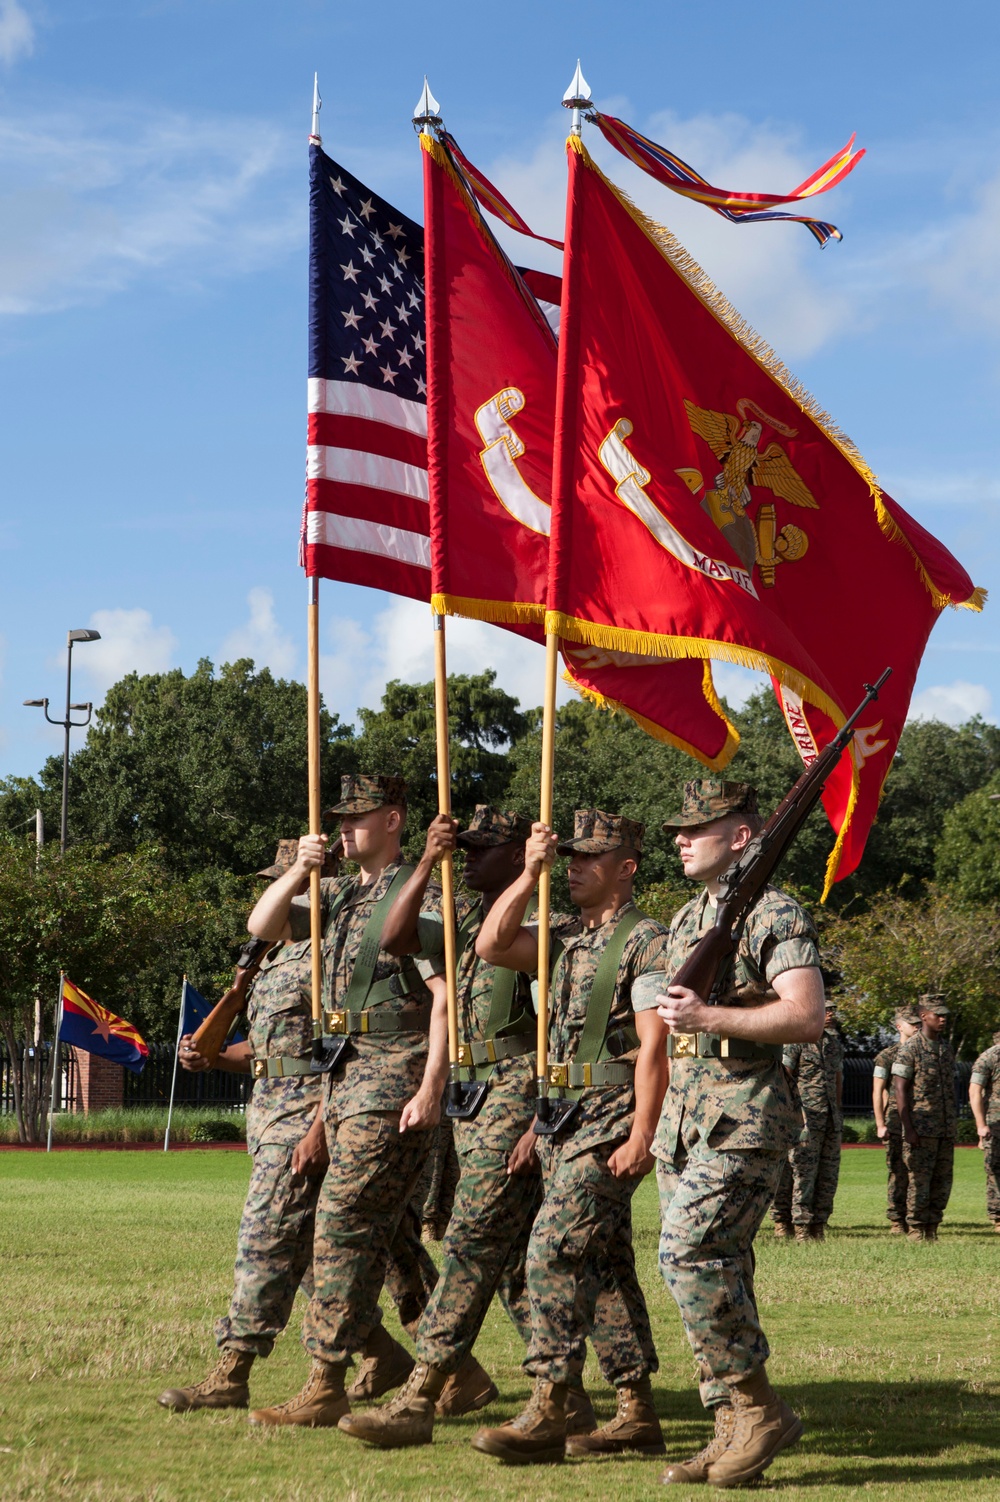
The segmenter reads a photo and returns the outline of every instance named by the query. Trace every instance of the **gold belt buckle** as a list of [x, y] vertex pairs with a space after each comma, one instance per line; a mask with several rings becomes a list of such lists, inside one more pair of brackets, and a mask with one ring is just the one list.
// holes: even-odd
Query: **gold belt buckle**
[[678, 1033], [673, 1035], [672, 1054], [673, 1058], [683, 1058], [696, 1057], [698, 1053], [698, 1041], [696, 1033]]
[[328, 1033], [333, 1034], [343, 1034], [347, 1032], [346, 1021], [346, 1014], [344, 1011], [332, 1010], [326, 1013], [326, 1024]]
[[566, 1063], [550, 1063], [548, 1067], [548, 1082], [551, 1086], [560, 1087], [568, 1087], [568, 1081], [569, 1065]]
[[472, 1064], [471, 1051], [466, 1044], [459, 1044], [457, 1052], [457, 1064], [464, 1066], [468, 1066]]
[[253, 1075], [254, 1079], [259, 1079], [265, 1077], [267, 1072], [267, 1063], [266, 1059], [254, 1060], [253, 1067]]

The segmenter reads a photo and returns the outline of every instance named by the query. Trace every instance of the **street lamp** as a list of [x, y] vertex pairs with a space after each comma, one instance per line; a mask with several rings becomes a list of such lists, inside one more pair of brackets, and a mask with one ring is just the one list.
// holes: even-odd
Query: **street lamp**
[[[71, 704], [72, 649], [75, 643], [101, 640], [100, 632], [92, 629], [69, 630], [67, 637], [67, 677], [65, 718], [61, 721], [49, 716], [49, 699], [23, 700], [25, 707], [42, 707], [48, 722], [62, 726], [65, 734], [64, 745], [60, 845], [61, 852], [65, 853], [67, 842], [68, 810], [68, 789], [70, 732], [71, 728], [85, 728], [90, 722], [93, 707], [92, 702]], [[72, 711], [86, 711], [86, 719], [74, 721], [71, 717]]]

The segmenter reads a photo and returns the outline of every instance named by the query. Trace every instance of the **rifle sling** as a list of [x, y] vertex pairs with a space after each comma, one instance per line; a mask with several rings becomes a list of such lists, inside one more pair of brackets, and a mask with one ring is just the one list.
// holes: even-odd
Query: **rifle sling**
[[[386, 891], [376, 904], [367, 922], [344, 1000], [337, 1010], [348, 1012], [362, 1012], [372, 989], [372, 982], [381, 949], [381, 933], [389, 913], [402, 887], [413, 873], [413, 866], [402, 865], [394, 876]], [[328, 929], [339, 913], [348, 895], [345, 891], [336, 903], [327, 925]]]

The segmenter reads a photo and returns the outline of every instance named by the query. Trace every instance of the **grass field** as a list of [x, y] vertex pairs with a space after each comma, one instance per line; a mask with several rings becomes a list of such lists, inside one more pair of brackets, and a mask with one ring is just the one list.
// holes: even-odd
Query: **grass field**
[[[467, 1442], [479, 1418], [439, 1424], [434, 1446], [382, 1456], [334, 1432], [252, 1432], [240, 1412], [170, 1416], [154, 1404], [163, 1387], [202, 1376], [212, 1356], [211, 1322], [227, 1305], [236, 1225], [248, 1177], [248, 1162], [241, 1154], [191, 1150], [174, 1156], [143, 1153], [0, 1154], [0, 1497], [4, 1502], [265, 1499], [269, 1502], [377, 1502], [389, 1498], [465, 1502], [469, 1499], [633, 1499], [659, 1495], [660, 1461], [637, 1461], [510, 1470], [472, 1451]], [[793, 1498], [896, 1497], [904, 1486], [918, 1499], [1000, 1497], [1000, 1241], [984, 1219], [982, 1158], [975, 1150], [958, 1152], [956, 1188], [940, 1242], [902, 1245], [885, 1233], [882, 1155], [876, 1151], [845, 1151], [833, 1234], [824, 1245], [798, 1247], [760, 1237], [758, 1289], [773, 1352], [771, 1378], [806, 1419], [806, 1437], [768, 1471], [763, 1488]], [[636, 1198], [636, 1241], [662, 1363], [656, 1388], [671, 1458], [689, 1454], [707, 1435], [685, 1339], [656, 1272], [657, 1213], [652, 1181], [645, 1181]], [[518, 1412], [527, 1391], [517, 1340], [502, 1314], [493, 1310], [476, 1351], [502, 1388], [492, 1419]], [[296, 1336], [301, 1306], [270, 1361], [257, 1364], [253, 1395], [258, 1404], [286, 1398], [299, 1388], [307, 1366]], [[614, 1402], [589, 1363], [588, 1374], [599, 1413], [609, 1416]], [[705, 1496], [704, 1488], [677, 1488], [679, 1498]]]

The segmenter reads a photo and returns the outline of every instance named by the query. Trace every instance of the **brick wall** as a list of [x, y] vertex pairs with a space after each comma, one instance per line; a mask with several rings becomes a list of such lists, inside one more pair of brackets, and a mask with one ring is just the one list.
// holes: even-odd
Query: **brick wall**
[[69, 1109], [87, 1114], [93, 1111], [123, 1106], [123, 1070], [121, 1065], [80, 1049], [73, 1048], [75, 1084], [72, 1103], [67, 1103]]

